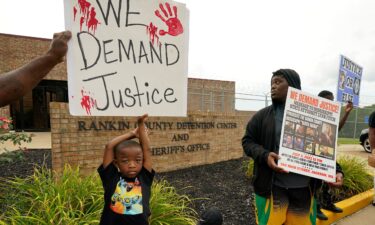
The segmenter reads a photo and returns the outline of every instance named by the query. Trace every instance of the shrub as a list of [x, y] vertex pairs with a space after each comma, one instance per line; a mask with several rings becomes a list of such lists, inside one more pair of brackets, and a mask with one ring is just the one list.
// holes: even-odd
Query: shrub
[[51, 171], [45, 168], [35, 169], [34, 175], [24, 178], [13, 178], [2, 181], [0, 185], [0, 192], [2, 192], [0, 199], [7, 208], [4, 217], [5, 222], [12, 224], [98, 224], [103, 204], [103, 190], [100, 181], [96, 175], [85, 177], [79, 176], [79, 170], [66, 167], [60, 179], [55, 180]]
[[242, 166], [245, 172], [245, 175], [250, 178], [254, 175], [253, 174], [254, 161], [251, 159], [247, 160], [244, 161]]
[[3, 143], [7, 141], [11, 141], [13, 144], [14, 145], [18, 145], [19, 147], [19, 149], [21, 149], [20, 145], [21, 147], [22, 142], [30, 143], [32, 140], [32, 135], [26, 134], [25, 132], [17, 133], [11, 130], [13, 127], [11, 118], [1, 117], [0, 118], [0, 143]]
[[167, 181], [163, 180], [164, 181], [154, 182], [152, 189], [152, 195], [150, 201], [150, 206], [152, 213], [150, 219], [150, 225], [166, 225], [170, 224], [177, 225], [196, 225], [196, 216], [197, 214], [194, 209], [191, 208], [192, 200], [186, 195], [179, 195], [176, 191], [176, 189], [170, 185]]
[[[34, 174], [26, 178], [18, 178], [4, 179], [0, 180], [0, 209], [4, 209], [3, 213], [0, 217], [0, 225], [5, 224], [99, 224], [99, 222], [104, 203], [103, 196], [103, 188], [99, 177], [96, 173], [90, 176], [85, 177], [79, 176], [79, 169], [73, 169], [66, 166], [59, 180], [55, 179], [51, 170], [44, 168], [39, 168], [35, 169]], [[195, 211], [190, 207], [191, 201], [188, 196], [177, 194], [175, 189], [169, 185], [166, 181], [154, 181], [152, 188], [152, 196], [150, 200], [150, 206], [152, 213], [150, 220], [150, 225], [173, 224], [195, 224]]]
[[332, 189], [332, 193], [333, 201], [336, 202], [350, 197], [373, 188], [373, 177], [368, 173], [366, 161], [362, 161], [362, 160], [355, 157], [344, 156], [338, 158], [338, 162], [341, 166], [343, 170], [344, 174], [344, 182], [342, 187]]
[[0, 154], [0, 164], [3, 163], [11, 163], [16, 161], [20, 161], [24, 160], [24, 152], [19, 150], [15, 151], [5, 151], [4, 153]]

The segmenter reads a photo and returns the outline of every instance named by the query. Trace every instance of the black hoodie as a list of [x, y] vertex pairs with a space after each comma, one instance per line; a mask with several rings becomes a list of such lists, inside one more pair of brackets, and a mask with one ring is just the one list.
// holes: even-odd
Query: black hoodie
[[[253, 180], [254, 190], [256, 194], [266, 197], [270, 196], [273, 183], [273, 171], [267, 164], [268, 153], [276, 151], [277, 147], [276, 139], [275, 118], [275, 102], [273, 105], [263, 108], [255, 114], [247, 124], [245, 135], [242, 139], [242, 145], [246, 154], [251, 157], [254, 161]], [[281, 69], [273, 72], [273, 76], [283, 76], [287, 81], [290, 86], [301, 90], [301, 84], [299, 75], [294, 70], [288, 69]]]

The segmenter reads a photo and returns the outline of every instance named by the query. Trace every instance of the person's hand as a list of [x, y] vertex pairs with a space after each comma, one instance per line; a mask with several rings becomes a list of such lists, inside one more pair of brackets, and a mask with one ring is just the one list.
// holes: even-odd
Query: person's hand
[[63, 31], [65, 32], [56, 33], [54, 34], [53, 39], [51, 43], [50, 47], [47, 53], [47, 55], [49, 55], [53, 57], [58, 63], [62, 62], [65, 55], [66, 55], [68, 48], [67, 43], [70, 39], [72, 35], [70, 31]]
[[143, 115], [139, 117], [138, 117], [137, 121], [138, 125], [147, 121], [148, 117], [148, 114], [145, 114]]
[[333, 187], [341, 187], [343, 184], [343, 174], [341, 173], [337, 173], [336, 176], [336, 182], [328, 182], [329, 185]]
[[275, 153], [274, 152], [270, 152], [267, 158], [267, 163], [270, 168], [276, 172], [283, 173], [288, 173], [288, 171], [287, 171], [282, 168], [276, 165], [278, 164], [276, 163], [279, 158], [280, 160], [280, 156], [279, 156]]
[[345, 111], [346, 113], [350, 113], [350, 112], [353, 108], [353, 103], [350, 101], [348, 101], [345, 107]]
[[138, 127], [131, 131], [131, 133], [132, 133], [134, 137], [139, 138], [139, 134], [138, 129], [139, 131]]

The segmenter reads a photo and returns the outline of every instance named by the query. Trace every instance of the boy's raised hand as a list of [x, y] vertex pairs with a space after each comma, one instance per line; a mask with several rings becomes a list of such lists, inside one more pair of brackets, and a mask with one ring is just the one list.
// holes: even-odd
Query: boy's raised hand
[[140, 123], [142, 123], [146, 122], [148, 118], [148, 114], [145, 114], [143, 115], [139, 117], [138, 116], [137, 123], [138, 121], [138, 125], [139, 127]]
[[134, 135], [134, 137], [139, 138], [139, 131], [138, 133], [139, 128], [138, 127], [136, 128], [130, 132]]

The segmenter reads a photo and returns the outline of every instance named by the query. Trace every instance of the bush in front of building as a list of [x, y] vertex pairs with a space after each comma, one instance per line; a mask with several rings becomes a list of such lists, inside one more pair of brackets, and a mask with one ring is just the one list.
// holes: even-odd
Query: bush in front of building
[[12, 141], [13, 145], [18, 145], [20, 150], [23, 142], [28, 143], [29, 143], [33, 140], [31, 135], [24, 132], [16, 132], [12, 131], [13, 127], [11, 118], [4, 117], [0, 117], [0, 144], [2, 144], [8, 141]]
[[369, 172], [367, 166], [367, 161], [365, 161], [356, 157], [350, 156], [342, 156], [337, 159], [344, 172], [344, 179], [343, 186], [339, 188], [335, 188], [331, 189], [332, 193], [333, 201], [336, 202], [340, 201], [373, 188], [373, 176]]
[[[82, 177], [79, 173], [79, 169], [73, 169], [66, 166], [60, 179], [56, 179], [50, 169], [42, 168], [35, 169], [34, 175], [24, 178], [3, 178], [0, 182], [0, 224], [99, 224], [100, 218], [104, 203], [103, 196], [103, 188], [99, 177], [96, 173], [90, 176]], [[195, 211], [190, 207], [191, 201], [188, 196], [178, 195], [174, 188], [164, 181], [155, 181], [152, 187], [152, 195], [150, 203], [152, 214], [150, 220], [150, 225], [163, 224], [195, 224]]]

